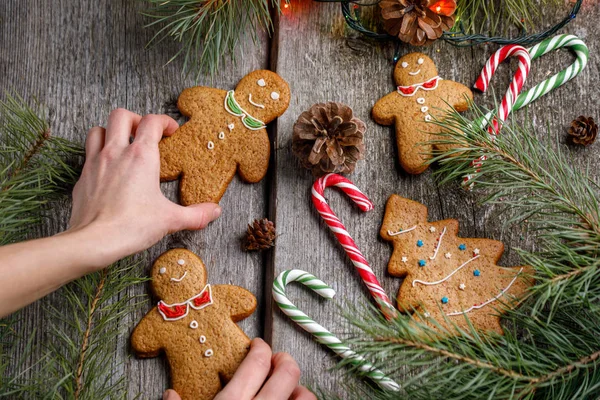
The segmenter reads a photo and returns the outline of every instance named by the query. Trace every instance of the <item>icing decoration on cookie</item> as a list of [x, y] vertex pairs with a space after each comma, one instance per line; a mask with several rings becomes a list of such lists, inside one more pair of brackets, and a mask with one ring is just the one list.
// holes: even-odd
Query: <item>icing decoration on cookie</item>
[[265, 128], [266, 126], [263, 122], [258, 119], [251, 116], [248, 112], [241, 108], [239, 104], [235, 99], [234, 94], [234, 90], [229, 90], [225, 98], [224, 106], [226, 111], [233, 115], [241, 118], [242, 122], [246, 128], [253, 130], [259, 130]]
[[404, 255], [401, 259], [402, 262], [406, 263], [408, 261], [408, 257], [405, 256]]
[[185, 260], [181, 259], [180, 259], [177, 261], [178, 265], [183, 265], [185, 264]]
[[428, 282], [416, 279], [412, 281], [412, 285], [414, 288], [416, 282], [424, 285], [432, 286], [430, 285], [437, 285], [444, 282], [453, 276], [457, 272], [463, 268], [471, 262], [478, 258], [480, 256], [475, 256], [467, 261], [457, 268], [444, 278], [440, 280], [432, 282]]
[[265, 80], [261, 78], [261, 80], [260, 78], [257, 82], [258, 86], [262, 87], [266, 86], [266, 84]]
[[190, 305], [193, 309], [199, 310], [213, 304], [211, 288], [210, 284], [207, 284], [203, 290], [197, 295], [181, 303], [167, 304], [163, 301], [159, 301], [157, 308], [159, 312], [165, 321], [175, 321], [184, 318], [188, 314]]
[[446, 227], [444, 227], [438, 239], [437, 238], [436, 247], [434, 253], [430, 258], [431, 260], [435, 259], [437, 255], [441, 245], [444, 234], [445, 236], [446, 231]]
[[429, 229], [429, 230], [431, 233], [435, 233], [436, 232], [436, 228], [433, 226], [432, 225]]
[[476, 248], [473, 250], [473, 254], [475, 255], [479, 255], [480, 253], [480, 249]]
[[177, 282], [181, 282], [187, 275], [187, 271], [185, 271], [183, 275], [179, 278], [175, 278], [171, 277], [170, 280], [170, 281]]
[[189, 326], [193, 329], [197, 329], [198, 327], [198, 322], [196, 320], [192, 320], [194, 321], [191, 321]]
[[477, 277], [479, 277], [481, 274], [480, 270], [476, 269], [475, 271], [474, 269], [473, 275]]
[[447, 304], [449, 301], [448, 297], [444, 296], [445, 297], [442, 297], [441, 301], [443, 304]]
[[159, 271], [160, 274], [162, 274], [166, 273], [166, 269], [165, 267], [161, 267]]
[[438, 75], [426, 81], [408, 86], [398, 86], [397, 89], [399, 94], [405, 97], [410, 97], [415, 95], [419, 90], [430, 91], [436, 90], [438, 86], [441, 79]]
[[278, 100], [280, 97], [279, 93], [275, 92], [271, 92], [270, 97], [274, 100]]
[[422, 267], [426, 266], [426, 261], [421, 259], [420, 261], [419, 259], [419, 263], [418, 261], [420, 267]]
[[209, 349], [205, 351], [204, 355], [205, 357], [209, 357], [213, 356], [214, 353], [212, 349]]
[[218, 137], [220, 140], [224, 140], [225, 138], [225, 133], [222, 131], [221, 131], [218, 136]]
[[432, 119], [431, 115], [426, 115], [424, 119], [426, 122], [431, 122], [432, 120]]
[[257, 103], [252, 100], [252, 95], [250, 92], [248, 99], [250, 103], [256, 107], [263, 109], [265, 108], [265, 106], [261, 104]]
[[417, 102], [418, 104], [423, 105], [425, 102], [425, 98], [421, 98], [423, 97], [419, 98], [418, 97]]
[[464, 291], [466, 289], [466, 285], [464, 283], [460, 283], [459, 288], [459, 289]]
[[429, 318], [430, 317], [430, 313], [428, 312], [426, 312], [422, 315], [426, 318]]
[[207, 340], [205, 336], [203, 335], [202, 334], [199, 338], [199, 342], [202, 344], [204, 344], [206, 341]]
[[459, 250], [463, 251], [466, 250], [466, 246], [465, 244], [461, 244], [458, 246]]
[[502, 290], [499, 294], [492, 298], [480, 304], [474, 305], [466, 310], [454, 312], [446, 314], [448, 316], [453, 316], [457, 315], [466, 314], [476, 309], [480, 309], [493, 302], [497, 300], [501, 297], [507, 292], [517, 279], [524, 269], [522, 267], [507, 287]]
[[446, 254], [445, 252], [445, 257], [446, 259], [450, 259], [452, 256], [453, 255], [449, 252], [447, 252]]
[[424, 244], [422, 240], [418, 240], [416, 245], [419, 247], [422, 247]]
[[400, 229], [400, 230], [396, 232], [391, 232], [393, 231], [388, 230], [388, 235], [391, 236], [395, 236], [412, 231], [412, 230], [416, 229], [416, 225], [408, 229], [404, 230]]
[[207, 147], [209, 150], [213, 150], [214, 148], [215, 147], [213, 142], [212, 141], [208, 141], [207, 146]]
[[230, 123], [229, 125], [228, 123], [228, 128], [230, 132], [235, 128], [235, 124], [234, 123]]
[[402, 62], [401, 65], [403, 68], [407, 68], [408, 67], [408, 63], [406, 62]]

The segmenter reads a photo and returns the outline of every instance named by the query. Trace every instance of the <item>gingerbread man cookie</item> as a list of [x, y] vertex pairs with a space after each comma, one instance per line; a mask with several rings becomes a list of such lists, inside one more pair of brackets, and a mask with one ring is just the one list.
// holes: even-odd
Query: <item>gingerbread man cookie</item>
[[454, 326], [467, 330], [471, 329], [467, 320], [477, 329], [502, 333], [499, 312], [512, 305], [512, 300], [524, 295], [531, 283], [527, 277], [533, 273], [530, 267], [503, 268], [497, 265], [504, 249], [502, 242], [486, 239], [458, 237], [459, 224], [457, 220], [451, 219], [433, 222], [428, 222], [426, 205], [393, 194], [388, 200], [380, 235], [385, 240], [393, 243], [394, 250], [388, 265], [388, 271], [391, 275], [404, 278], [397, 297], [398, 309], [405, 312], [417, 311], [414, 318], [418, 320], [424, 318], [426, 324], [433, 320], [449, 331], [453, 331]]
[[172, 136], [163, 138], [159, 145], [161, 160], [161, 181], [168, 181], [180, 178], [180, 199], [182, 204], [187, 205], [205, 202], [219, 202], [237, 171], [243, 180], [250, 183], [256, 183], [265, 176], [268, 168], [270, 153], [270, 142], [266, 129], [266, 125], [285, 112], [290, 102], [290, 90], [288, 84], [276, 73], [265, 70], [257, 70], [246, 75], [238, 84], [235, 90], [228, 91], [205, 87], [196, 87], [185, 89], [178, 99], [178, 107], [184, 115], [190, 117], [189, 121], [180, 127]]
[[161, 301], [138, 323], [131, 336], [132, 349], [141, 357], [155, 357], [164, 351], [170, 364], [172, 388], [179, 393], [183, 400], [203, 400], [212, 399], [221, 389], [223, 384], [230, 379], [248, 352], [250, 340], [236, 324], [253, 313], [257, 304], [256, 298], [249, 292], [243, 288], [231, 285], [207, 285], [207, 274], [203, 261], [193, 253], [184, 249], [174, 249], [162, 254], [155, 262], [151, 272], [153, 293]]
[[469, 88], [459, 83], [440, 78], [436, 66], [429, 57], [421, 53], [411, 53], [401, 58], [396, 65], [394, 73], [394, 80], [398, 86], [396, 90], [377, 101], [372, 110], [372, 115], [375, 121], [382, 125], [395, 125], [397, 146], [401, 165], [406, 172], [413, 174], [420, 174], [428, 168], [427, 161], [431, 159], [432, 145], [426, 142], [437, 139], [434, 134], [439, 132], [439, 127], [432, 123], [433, 118], [443, 116], [444, 111], [453, 107], [458, 111], [466, 111], [469, 104], [468, 99], [473, 99], [473, 94]]

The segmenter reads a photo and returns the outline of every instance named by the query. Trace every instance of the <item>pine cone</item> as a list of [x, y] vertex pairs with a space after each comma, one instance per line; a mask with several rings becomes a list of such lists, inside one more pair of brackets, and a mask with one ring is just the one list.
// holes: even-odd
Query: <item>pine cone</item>
[[451, 29], [454, 25], [455, 20], [453, 15], [456, 10], [456, 0], [384, 0], [379, 3], [384, 21], [384, 28], [391, 35], [396, 36], [401, 40], [415, 46], [422, 46], [431, 42], [442, 36], [443, 32]]
[[578, 144], [587, 146], [595, 142], [598, 132], [598, 126], [595, 122], [593, 118], [589, 117], [580, 116], [572, 122], [568, 132], [571, 140], [574, 144]]
[[352, 109], [346, 105], [334, 102], [314, 104], [309, 110], [302, 113], [293, 128], [293, 137], [292, 150], [305, 168], [311, 169], [315, 178], [329, 173], [350, 173], [354, 171], [357, 161], [364, 159], [365, 147], [363, 140], [366, 126], [364, 122], [353, 116]]
[[265, 218], [263, 219], [255, 219], [252, 224], [248, 224], [244, 246], [244, 250], [249, 251], [256, 251], [265, 250], [273, 247], [276, 236], [276, 232], [274, 223]]

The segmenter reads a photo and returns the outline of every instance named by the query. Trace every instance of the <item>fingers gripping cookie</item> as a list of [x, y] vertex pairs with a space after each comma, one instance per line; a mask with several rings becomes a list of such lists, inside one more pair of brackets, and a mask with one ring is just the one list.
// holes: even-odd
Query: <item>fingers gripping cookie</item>
[[288, 84], [278, 75], [268, 70], [257, 70], [246, 75], [238, 84], [235, 90], [228, 91], [204, 87], [195, 87], [183, 90], [178, 101], [178, 109], [191, 119], [178, 129], [172, 136], [163, 138], [159, 145], [161, 156], [161, 180], [166, 181], [181, 178], [180, 197], [182, 204], [187, 205], [204, 202], [219, 202], [237, 170], [243, 180], [250, 183], [258, 182], [266, 175], [270, 154], [270, 143], [266, 129], [266, 125], [285, 112], [290, 102], [290, 90]]
[[196, 255], [186, 249], [174, 249], [165, 253], [158, 258], [152, 269], [152, 291], [160, 301], [140, 322], [133, 331], [131, 339], [132, 349], [141, 357], [153, 357], [165, 352], [170, 366], [172, 387], [181, 395], [182, 399], [212, 399], [221, 390], [223, 382], [229, 380], [248, 352], [250, 340], [235, 323], [253, 314], [257, 304], [256, 298], [249, 292], [243, 288], [231, 285], [207, 285], [207, 274], [203, 263]]
[[444, 111], [452, 107], [459, 111], [465, 111], [468, 107], [468, 100], [474, 98], [471, 90], [462, 84], [440, 78], [436, 67], [432, 60], [423, 53], [411, 53], [401, 58], [396, 65], [394, 74], [397, 90], [378, 100], [372, 110], [372, 115], [375, 121], [382, 125], [395, 125], [397, 146], [401, 165], [406, 172], [413, 174], [423, 173], [428, 167], [426, 162], [431, 159], [432, 147], [427, 141], [435, 138], [431, 135], [439, 132], [439, 127], [431, 123], [434, 117], [442, 117]]

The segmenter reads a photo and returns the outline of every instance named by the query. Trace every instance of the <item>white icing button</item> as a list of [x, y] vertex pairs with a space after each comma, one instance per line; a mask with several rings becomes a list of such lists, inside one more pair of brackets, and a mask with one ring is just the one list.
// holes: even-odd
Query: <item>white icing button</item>
[[182, 259], [180, 259], [176, 262], [180, 265], [184, 265], [185, 263], [186, 262]]
[[427, 115], [426, 114], [425, 119], [426, 122], [430, 122], [432, 119], [433, 118], [429, 115]]
[[418, 62], [419, 65], [422, 65], [424, 63], [424, 59], [423, 58], [419, 58], [417, 62]]
[[275, 92], [271, 92], [271, 95], [270, 95], [273, 100], [278, 100], [280, 97], [279, 93]]
[[162, 274], [166, 273], [166, 269], [165, 267], [161, 267], [159, 270], [159, 273]]
[[214, 148], [214, 143], [211, 141], [209, 141], [207, 145], [207, 146], [209, 150], [213, 150]]
[[422, 105], [423, 104], [425, 103], [425, 98], [420, 97], [420, 98], [417, 99], [417, 103]]
[[209, 349], [205, 351], [204, 356], [206, 357], [210, 357], [214, 354], [212, 349]]
[[427, 112], [429, 108], [427, 106], [423, 106], [422, 108], [421, 106], [421, 111], [422, 113], [426, 113]]
[[235, 126], [234, 123], [230, 123], [228, 126], [228, 128], [231, 132], [233, 130]]
[[461, 290], [465, 290], [466, 286], [464, 283], [462, 283], [459, 285], [459, 289]]
[[408, 67], [408, 63], [406, 62], [404, 62], [400, 65], [404, 68], [407, 68]]
[[201, 335], [199, 339], [200, 343], [205, 343], [206, 341], [206, 337], [203, 335]]
[[218, 136], [218, 137], [220, 140], [224, 140], [225, 138], [225, 134], [224, 132], [220, 132]]
[[406, 263], [408, 261], [408, 257], [405, 256], [404, 255], [401, 259], [402, 262]]
[[266, 83], [264, 79], [259, 79], [257, 82], [258, 86], [264, 87], [265, 85], [266, 87]]
[[198, 322], [196, 320], [192, 320], [194, 321], [191, 321], [189, 326], [193, 329], [197, 329], [198, 327]]

